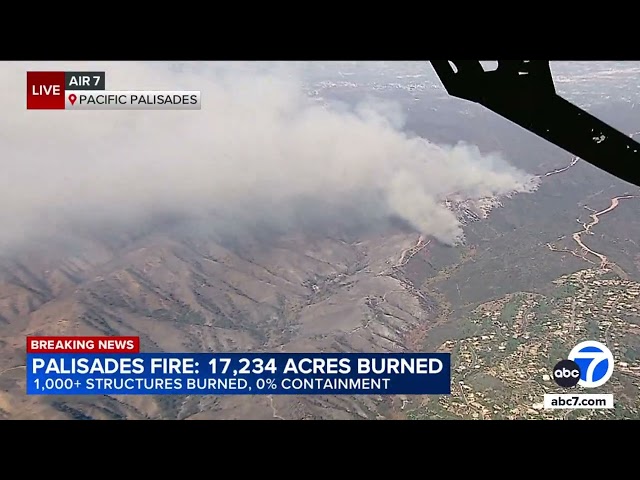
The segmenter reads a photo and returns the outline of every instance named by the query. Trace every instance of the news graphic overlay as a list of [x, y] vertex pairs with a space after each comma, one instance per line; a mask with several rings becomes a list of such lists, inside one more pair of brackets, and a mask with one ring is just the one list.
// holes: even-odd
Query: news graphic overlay
[[553, 368], [553, 379], [560, 387], [567, 388], [571, 388], [576, 386], [580, 380], [581, 372], [577, 363], [572, 360], [562, 360]]
[[601, 386], [608, 382], [612, 375], [614, 370], [614, 358], [612, 353], [607, 346], [602, 343], [595, 341], [585, 341], [575, 346], [569, 354], [568, 359], [574, 361], [579, 367], [581, 373], [578, 385], [584, 388], [596, 388]]
[[139, 337], [127, 336], [111, 337], [77, 336], [70, 337], [62, 336], [48, 336], [44, 337], [27, 337], [27, 355], [46, 353], [49, 354], [61, 354], [113, 353], [139, 353], [140, 349], [140, 341]]
[[60, 109], [65, 109], [65, 72], [58, 72], [39, 71], [35, 72], [27, 72], [27, 109], [39, 110]]
[[106, 91], [106, 72], [76, 72], [28, 71], [27, 76], [27, 109], [34, 110], [201, 110], [201, 100], [200, 91], [152, 91], [124, 90]]
[[[608, 382], [614, 372], [614, 358], [612, 352], [602, 343], [595, 341], [586, 341], [578, 344], [569, 352], [568, 359], [560, 361], [554, 368], [552, 376], [557, 385], [565, 389], [573, 388], [577, 386], [587, 389], [600, 387]], [[579, 394], [544, 394], [544, 408], [553, 409], [562, 408], [566, 409], [585, 408], [614, 408], [613, 394]]]
[[[66, 345], [63, 338], [45, 339], [48, 343], [37, 337], [29, 337], [27, 341], [27, 395], [316, 395], [360, 395], [383, 394], [450, 395], [450, 353], [415, 353], [407, 354], [315, 353], [311, 354], [265, 353], [147, 353], [131, 352], [140, 346], [130, 338], [85, 339], [85, 343], [70, 338]], [[102, 352], [113, 347], [107, 354]]]
[[65, 72], [65, 91], [102, 91], [106, 90], [106, 72]]
[[201, 110], [200, 91], [106, 91], [102, 92], [90, 91], [73, 91], [67, 93], [65, 110]]

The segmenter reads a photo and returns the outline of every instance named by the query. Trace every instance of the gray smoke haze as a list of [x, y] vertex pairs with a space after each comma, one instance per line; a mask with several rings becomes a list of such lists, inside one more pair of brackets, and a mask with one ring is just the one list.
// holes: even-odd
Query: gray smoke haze
[[[213, 228], [221, 230], [257, 226], [291, 229], [300, 223], [343, 217], [365, 224], [397, 215], [421, 232], [450, 245], [463, 239], [462, 229], [455, 216], [440, 203], [452, 192], [465, 199], [534, 189], [533, 177], [508, 165], [499, 155], [482, 156], [474, 146], [441, 147], [402, 132], [402, 113], [393, 104], [368, 101], [351, 110], [343, 106], [325, 107], [307, 97], [292, 71], [255, 71], [245, 65], [177, 65], [148, 63], [58, 63], [52, 64], [3, 63], [2, 68], [0, 150], [0, 245], [11, 247], [38, 238], [64, 236], [75, 228], [143, 221], [155, 215], [212, 215]], [[105, 70], [107, 89], [202, 90], [202, 111], [25, 111], [25, 77], [27, 70]]]

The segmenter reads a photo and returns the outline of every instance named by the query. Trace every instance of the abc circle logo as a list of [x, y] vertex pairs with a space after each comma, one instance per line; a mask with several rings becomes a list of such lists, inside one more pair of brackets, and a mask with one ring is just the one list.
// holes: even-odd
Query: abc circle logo
[[575, 346], [571, 351], [567, 360], [560, 361], [554, 368], [553, 373], [553, 377], [557, 384], [565, 388], [570, 388], [578, 385], [584, 388], [595, 388], [603, 385], [611, 378], [614, 368], [614, 360], [613, 355], [609, 349], [604, 344], [594, 341], [585, 341]]
[[553, 374], [553, 378], [558, 385], [565, 388], [570, 388], [576, 386], [580, 380], [581, 371], [578, 365], [573, 360], [562, 360], [554, 367]]

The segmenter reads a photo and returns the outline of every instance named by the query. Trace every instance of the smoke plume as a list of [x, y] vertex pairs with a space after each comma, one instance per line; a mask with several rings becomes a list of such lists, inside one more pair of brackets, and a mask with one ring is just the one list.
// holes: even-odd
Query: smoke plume
[[[214, 229], [239, 231], [245, 227], [289, 229], [316, 221], [347, 221], [369, 224], [397, 215], [422, 233], [451, 245], [464, 239], [459, 221], [442, 203], [447, 195], [472, 198], [532, 190], [533, 177], [508, 165], [499, 155], [482, 156], [475, 146], [439, 146], [402, 132], [402, 113], [392, 104], [367, 101], [355, 108], [322, 105], [306, 96], [302, 85], [290, 71], [256, 71], [246, 65], [177, 65], [148, 63], [6, 64], [2, 64], [0, 167], [0, 246], [16, 246], [37, 238], [56, 238], [81, 227], [144, 221], [156, 215], [211, 215]], [[25, 71], [30, 70], [105, 70], [108, 90], [202, 90], [202, 111], [25, 111]]]

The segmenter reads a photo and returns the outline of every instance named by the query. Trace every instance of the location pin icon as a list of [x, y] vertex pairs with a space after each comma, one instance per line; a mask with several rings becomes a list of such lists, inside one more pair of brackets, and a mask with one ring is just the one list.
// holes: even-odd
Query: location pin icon
[[77, 98], [75, 94], [70, 94], [69, 97], [69, 101], [70, 101], [73, 106]]

